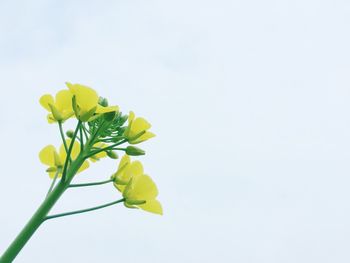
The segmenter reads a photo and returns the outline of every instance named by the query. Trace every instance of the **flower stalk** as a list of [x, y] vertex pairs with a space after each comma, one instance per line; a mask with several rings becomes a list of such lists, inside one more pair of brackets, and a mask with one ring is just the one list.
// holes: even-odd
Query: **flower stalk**
[[[162, 214], [162, 208], [160, 202], [156, 199], [158, 191], [156, 186], [149, 176], [144, 174], [142, 165], [139, 161], [131, 162], [128, 155], [137, 156], [146, 154], [143, 150], [134, 146], [128, 146], [121, 148], [116, 147], [125, 143], [137, 144], [156, 136], [148, 131], [151, 126], [145, 119], [140, 117], [136, 118], [134, 113], [130, 111], [129, 116], [120, 114], [118, 106], [108, 106], [108, 100], [98, 97], [96, 91], [84, 85], [67, 83], [68, 90], [60, 90], [55, 97], [48, 94], [43, 95], [40, 99], [40, 103], [49, 113], [47, 117], [48, 122], [58, 124], [62, 144], [58, 151], [53, 145], [48, 145], [39, 152], [39, 160], [48, 167], [46, 171], [52, 180], [45, 199], [21, 231], [0, 258], [0, 263], [7, 263], [13, 261], [38, 228], [47, 220], [94, 211], [120, 203], [129, 208], [138, 208], [156, 214]], [[52, 208], [68, 188], [89, 187], [111, 183], [120, 192], [122, 198], [112, 202], [89, 208], [57, 214], [49, 215]], [[118, 169], [109, 180], [88, 183], [74, 184], [72, 182], [76, 174], [81, 172], [88, 168], [90, 164], [108, 157], [112, 160], [118, 159], [117, 150], [127, 153], [120, 160]], [[66, 132], [67, 139], [64, 132], [63, 124], [66, 120], [74, 117], [78, 120], [75, 130]], [[128, 119], [128, 125], [123, 125]]]

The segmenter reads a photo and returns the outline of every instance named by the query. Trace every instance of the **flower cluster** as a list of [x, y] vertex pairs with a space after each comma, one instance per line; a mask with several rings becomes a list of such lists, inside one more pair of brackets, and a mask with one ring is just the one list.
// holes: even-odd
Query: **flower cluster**
[[[50, 190], [56, 185], [62, 184], [67, 188], [75, 186], [72, 182], [76, 174], [88, 169], [92, 162], [105, 158], [118, 159], [117, 151], [121, 151], [125, 154], [121, 159], [117, 170], [110, 179], [102, 182], [111, 182], [122, 195], [121, 201], [129, 208], [139, 208], [146, 211], [158, 214], [163, 214], [161, 203], [157, 200], [158, 190], [152, 179], [146, 174], [140, 161], [131, 161], [129, 156], [136, 156], [146, 154], [143, 150], [135, 146], [155, 136], [150, 130], [151, 124], [142, 117], [136, 117], [133, 111], [124, 116], [120, 111], [118, 106], [109, 106], [107, 99], [100, 97], [96, 91], [89, 87], [79, 84], [66, 83], [67, 88], [59, 91], [55, 97], [46, 93], [40, 99], [40, 103], [48, 112], [47, 119], [49, 123], [57, 123], [59, 127], [62, 143], [58, 150], [52, 145], [45, 146], [39, 153], [40, 162], [48, 166], [46, 171], [53, 180]], [[68, 130], [64, 134], [63, 123], [70, 118], [76, 118], [78, 122], [75, 131]], [[97, 185], [103, 183], [91, 183], [83, 185]], [[124, 147], [123, 144], [131, 144]]]

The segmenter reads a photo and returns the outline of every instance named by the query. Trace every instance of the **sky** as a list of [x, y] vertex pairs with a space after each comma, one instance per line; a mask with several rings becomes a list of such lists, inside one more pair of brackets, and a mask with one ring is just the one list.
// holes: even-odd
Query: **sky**
[[[103, 262], [144, 263], [173, 262], [308, 263], [349, 262], [350, 231], [349, 178], [350, 140], [350, 38], [348, 32], [350, 24], [350, 1], [327, 1], [300, 0], [262, 1], [209, 0], [147, 1], [46, 1], [42, 0], [24, 1], [2, 0], [0, 4], [0, 72], [1, 85], [0, 122], [1, 151], [0, 218], [0, 253], [4, 251], [43, 200], [50, 182], [37, 153], [48, 144], [60, 145], [58, 127], [46, 123], [46, 112], [37, 102], [44, 93], [54, 94], [65, 87], [65, 81], [91, 86], [127, 114], [131, 110], [149, 121], [157, 137], [141, 145], [147, 154], [139, 159], [157, 184], [165, 215], [159, 216], [117, 205], [95, 212], [45, 222], [21, 252], [15, 262]], [[111, 184], [82, 190], [74, 189], [67, 191], [54, 208], [52, 213], [81, 209], [115, 200], [119, 195]], [[106, 179], [117, 170], [118, 161], [102, 160], [76, 178], [76, 182], [88, 182]], [[66, 128], [74, 127], [74, 122], [68, 122]]]

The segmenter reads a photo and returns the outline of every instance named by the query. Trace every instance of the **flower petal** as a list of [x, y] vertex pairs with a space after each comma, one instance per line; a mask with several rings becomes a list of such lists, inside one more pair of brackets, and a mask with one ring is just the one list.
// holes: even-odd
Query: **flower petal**
[[144, 118], [138, 117], [132, 122], [131, 127], [129, 133], [129, 137], [133, 137], [144, 131], [149, 130], [147, 129], [151, 128], [151, 124], [146, 120]]
[[156, 136], [154, 133], [150, 132], [147, 132], [145, 133], [136, 139], [134, 140], [129, 141], [130, 144], [137, 144], [145, 141]]
[[139, 176], [133, 176], [132, 179], [126, 188], [124, 192], [124, 196], [126, 199], [137, 200], [151, 200], [156, 198], [158, 194], [158, 190], [157, 187], [151, 178], [147, 175], [141, 175]]
[[98, 100], [99, 98], [97, 92], [91, 88], [80, 84], [70, 84], [66, 83], [71, 92], [76, 98], [76, 102], [79, 107], [80, 111], [82, 112], [81, 115], [82, 115], [98, 105]]
[[53, 95], [47, 94], [46, 94], [42, 96], [39, 101], [42, 107], [44, 107], [47, 111], [51, 111], [50, 106], [49, 108], [49, 104], [54, 104], [54, 100], [52, 96]]
[[72, 93], [68, 90], [60, 90], [56, 95], [56, 101], [55, 105], [60, 112], [67, 114], [67, 112], [73, 112], [72, 105]]
[[42, 163], [47, 165], [51, 167], [51, 166], [55, 166], [55, 154], [56, 150], [54, 146], [53, 145], [49, 145], [45, 147], [39, 152], [39, 158]]
[[78, 172], [79, 173], [89, 168], [89, 166], [90, 166], [88, 161], [84, 161], [82, 165], [79, 169]]
[[113, 112], [113, 111], [117, 112], [119, 111], [119, 107], [118, 106], [114, 106], [104, 107], [98, 104], [97, 106], [96, 113], [100, 114], [109, 112]]
[[125, 165], [130, 163], [130, 157], [128, 155], [124, 155], [121, 159], [119, 163], [118, 170], [118, 171], [124, 167], [125, 167]]
[[137, 206], [144, 210], [149, 212], [161, 215], [163, 215], [163, 210], [161, 205], [159, 201], [157, 200], [147, 200], [145, 204], [139, 205]]

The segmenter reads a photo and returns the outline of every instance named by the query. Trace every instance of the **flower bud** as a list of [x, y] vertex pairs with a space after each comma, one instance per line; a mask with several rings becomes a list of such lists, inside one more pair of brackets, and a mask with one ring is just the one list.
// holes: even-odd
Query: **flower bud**
[[106, 98], [100, 97], [99, 98], [98, 104], [104, 107], [107, 107], [108, 105], [108, 100]]
[[145, 155], [145, 151], [137, 147], [133, 146], [128, 146], [127, 148], [126, 146], [125, 152], [127, 155], [134, 156]]
[[110, 157], [112, 159], [118, 159], [118, 156], [116, 152], [112, 151], [106, 151], [106, 152], [109, 158]]
[[110, 122], [114, 120], [116, 116], [116, 112], [115, 111], [111, 111], [111, 112], [104, 113], [103, 116], [106, 121]]
[[68, 130], [66, 133], [67, 137], [72, 138], [74, 136], [74, 132], [72, 130]]

